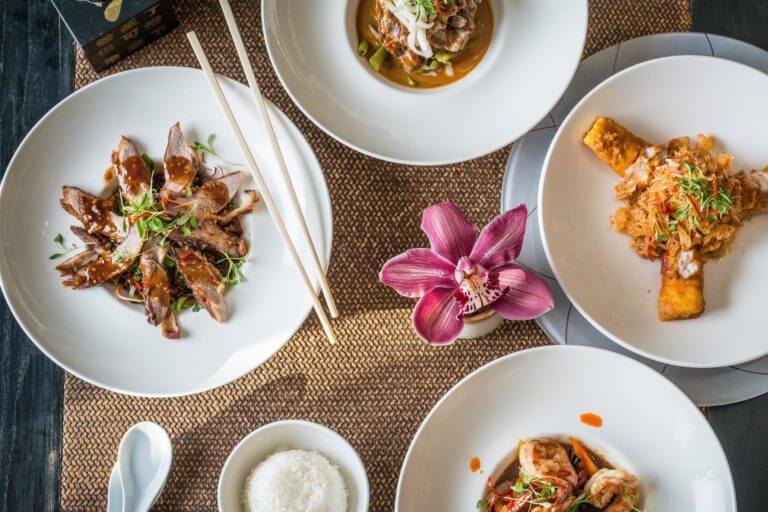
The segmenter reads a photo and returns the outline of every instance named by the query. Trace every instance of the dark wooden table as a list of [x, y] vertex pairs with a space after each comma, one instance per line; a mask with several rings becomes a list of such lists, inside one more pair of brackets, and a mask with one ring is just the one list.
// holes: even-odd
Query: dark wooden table
[[[63, 372], [45, 357], [27, 338], [12, 316], [4, 300], [0, 297], [0, 511], [59, 511], [59, 493]], [[21, 139], [49, 109], [72, 91], [74, 53], [71, 38], [48, 0], [0, 0], [0, 167], [3, 173]], [[768, 441], [768, 395], [744, 403], [710, 409], [709, 418], [727, 453], [735, 477], [740, 510], [748, 512], [768, 510]], [[694, 30], [719, 33], [742, 39], [768, 49], [768, 0], [693, 0]]]

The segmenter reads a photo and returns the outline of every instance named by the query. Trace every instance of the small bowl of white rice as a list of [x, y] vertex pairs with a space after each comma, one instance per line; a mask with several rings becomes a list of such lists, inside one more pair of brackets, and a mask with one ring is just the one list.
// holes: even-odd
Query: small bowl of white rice
[[318, 424], [297, 420], [286, 420], [265, 425], [245, 437], [233, 450], [224, 464], [218, 487], [218, 504], [220, 512], [367, 512], [369, 503], [369, 486], [365, 468], [358, 454], [348, 442], [333, 430]]

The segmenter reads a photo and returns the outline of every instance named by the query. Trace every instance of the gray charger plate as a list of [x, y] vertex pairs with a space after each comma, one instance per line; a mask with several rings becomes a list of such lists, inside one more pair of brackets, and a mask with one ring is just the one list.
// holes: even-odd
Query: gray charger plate
[[560, 125], [574, 106], [593, 88], [617, 72], [643, 61], [674, 55], [713, 55], [746, 64], [768, 73], [768, 52], [743, 42], [726, 37], [697, 33], [669, 33], [642, 37], [621, 43], [594, 54], [581, 63], [568, 89], [547, 117], [514, 145], [508, 161], [502, 187], [501, 210], [506, 211], [524, 202], [529, 210], [526, 239], [519, 260], [523, 264], [539, 272], [551, 286], [555, 299], [555, 308], [537, 321], [551, 339], [561, 344], [584, 345], [607, 349], [627, 355], [657, 370], [678, 386], [699, 406], [723, 405], [746, 400], [768, 392], [768, 357], [738, 366], [710, 369], [695, 369], [678, 367], [654, 361], [637, 355], [612, 342], [589, 323], [570, 302], [555, 279], [544, 252], [536, 217], [538, 185], [543, 162], [551, 141]]

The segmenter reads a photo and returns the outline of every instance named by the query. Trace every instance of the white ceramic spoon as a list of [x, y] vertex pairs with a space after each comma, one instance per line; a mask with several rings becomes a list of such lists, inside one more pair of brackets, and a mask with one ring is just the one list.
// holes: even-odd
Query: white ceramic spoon
[[126, 433], [120, 443], [116, 468], [113, 473], [117, 473], [121, 485], [122, 495], [122, 512], [147, 512], [159, 496], [166, 482], [170, 469], [172, 458], [172, 448], [170, 439], [166, 431], [158, 424], [151, 422], [141, 422], [130, 428]]
[[111, 472], [108, 487], [108, 507], [107, 512], [122, 512], [123, 506], [123, 497], [118, 465], [116, 462]]

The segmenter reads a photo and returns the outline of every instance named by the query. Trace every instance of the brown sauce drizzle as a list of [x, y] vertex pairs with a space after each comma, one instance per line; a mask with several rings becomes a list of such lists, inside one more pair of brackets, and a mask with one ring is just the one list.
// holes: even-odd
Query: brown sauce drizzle
[[84, 273], [85, 275], [84, 286], [91, 286], [105, 282], [123, 269], [123, 265], [115, 263], [111, 256], [102, 256], [89, 265]]
[[108, 200], [98, 198], [94, 198], [84, 194], [81, 199], [81, 221], [88, 232], [101, 231], [108, 233], [116, 229], [112, 221], [110, 213], [113, 204]]
[[183, 274], [187, 281], [194, 281], [215, 286], [221, 281], [211, 270], [212, 266], [207, 260], [197, 253], [188, 249], [179, 250], [179, 262]]
[[180, 156], [173, 156], [165, 161], [165, 168], [169, 181], [183, 185], [191, 183], [194, 178], [196, 173], [191, 161], [187, 158]]
[[121, 162], [120, 166], [123, 171], [122, 173], [123, 181], [128, 190], [131, 195], [138, 195], [149, 189], [151, 174], [144, 160], [139, 155], [132, 155]]

